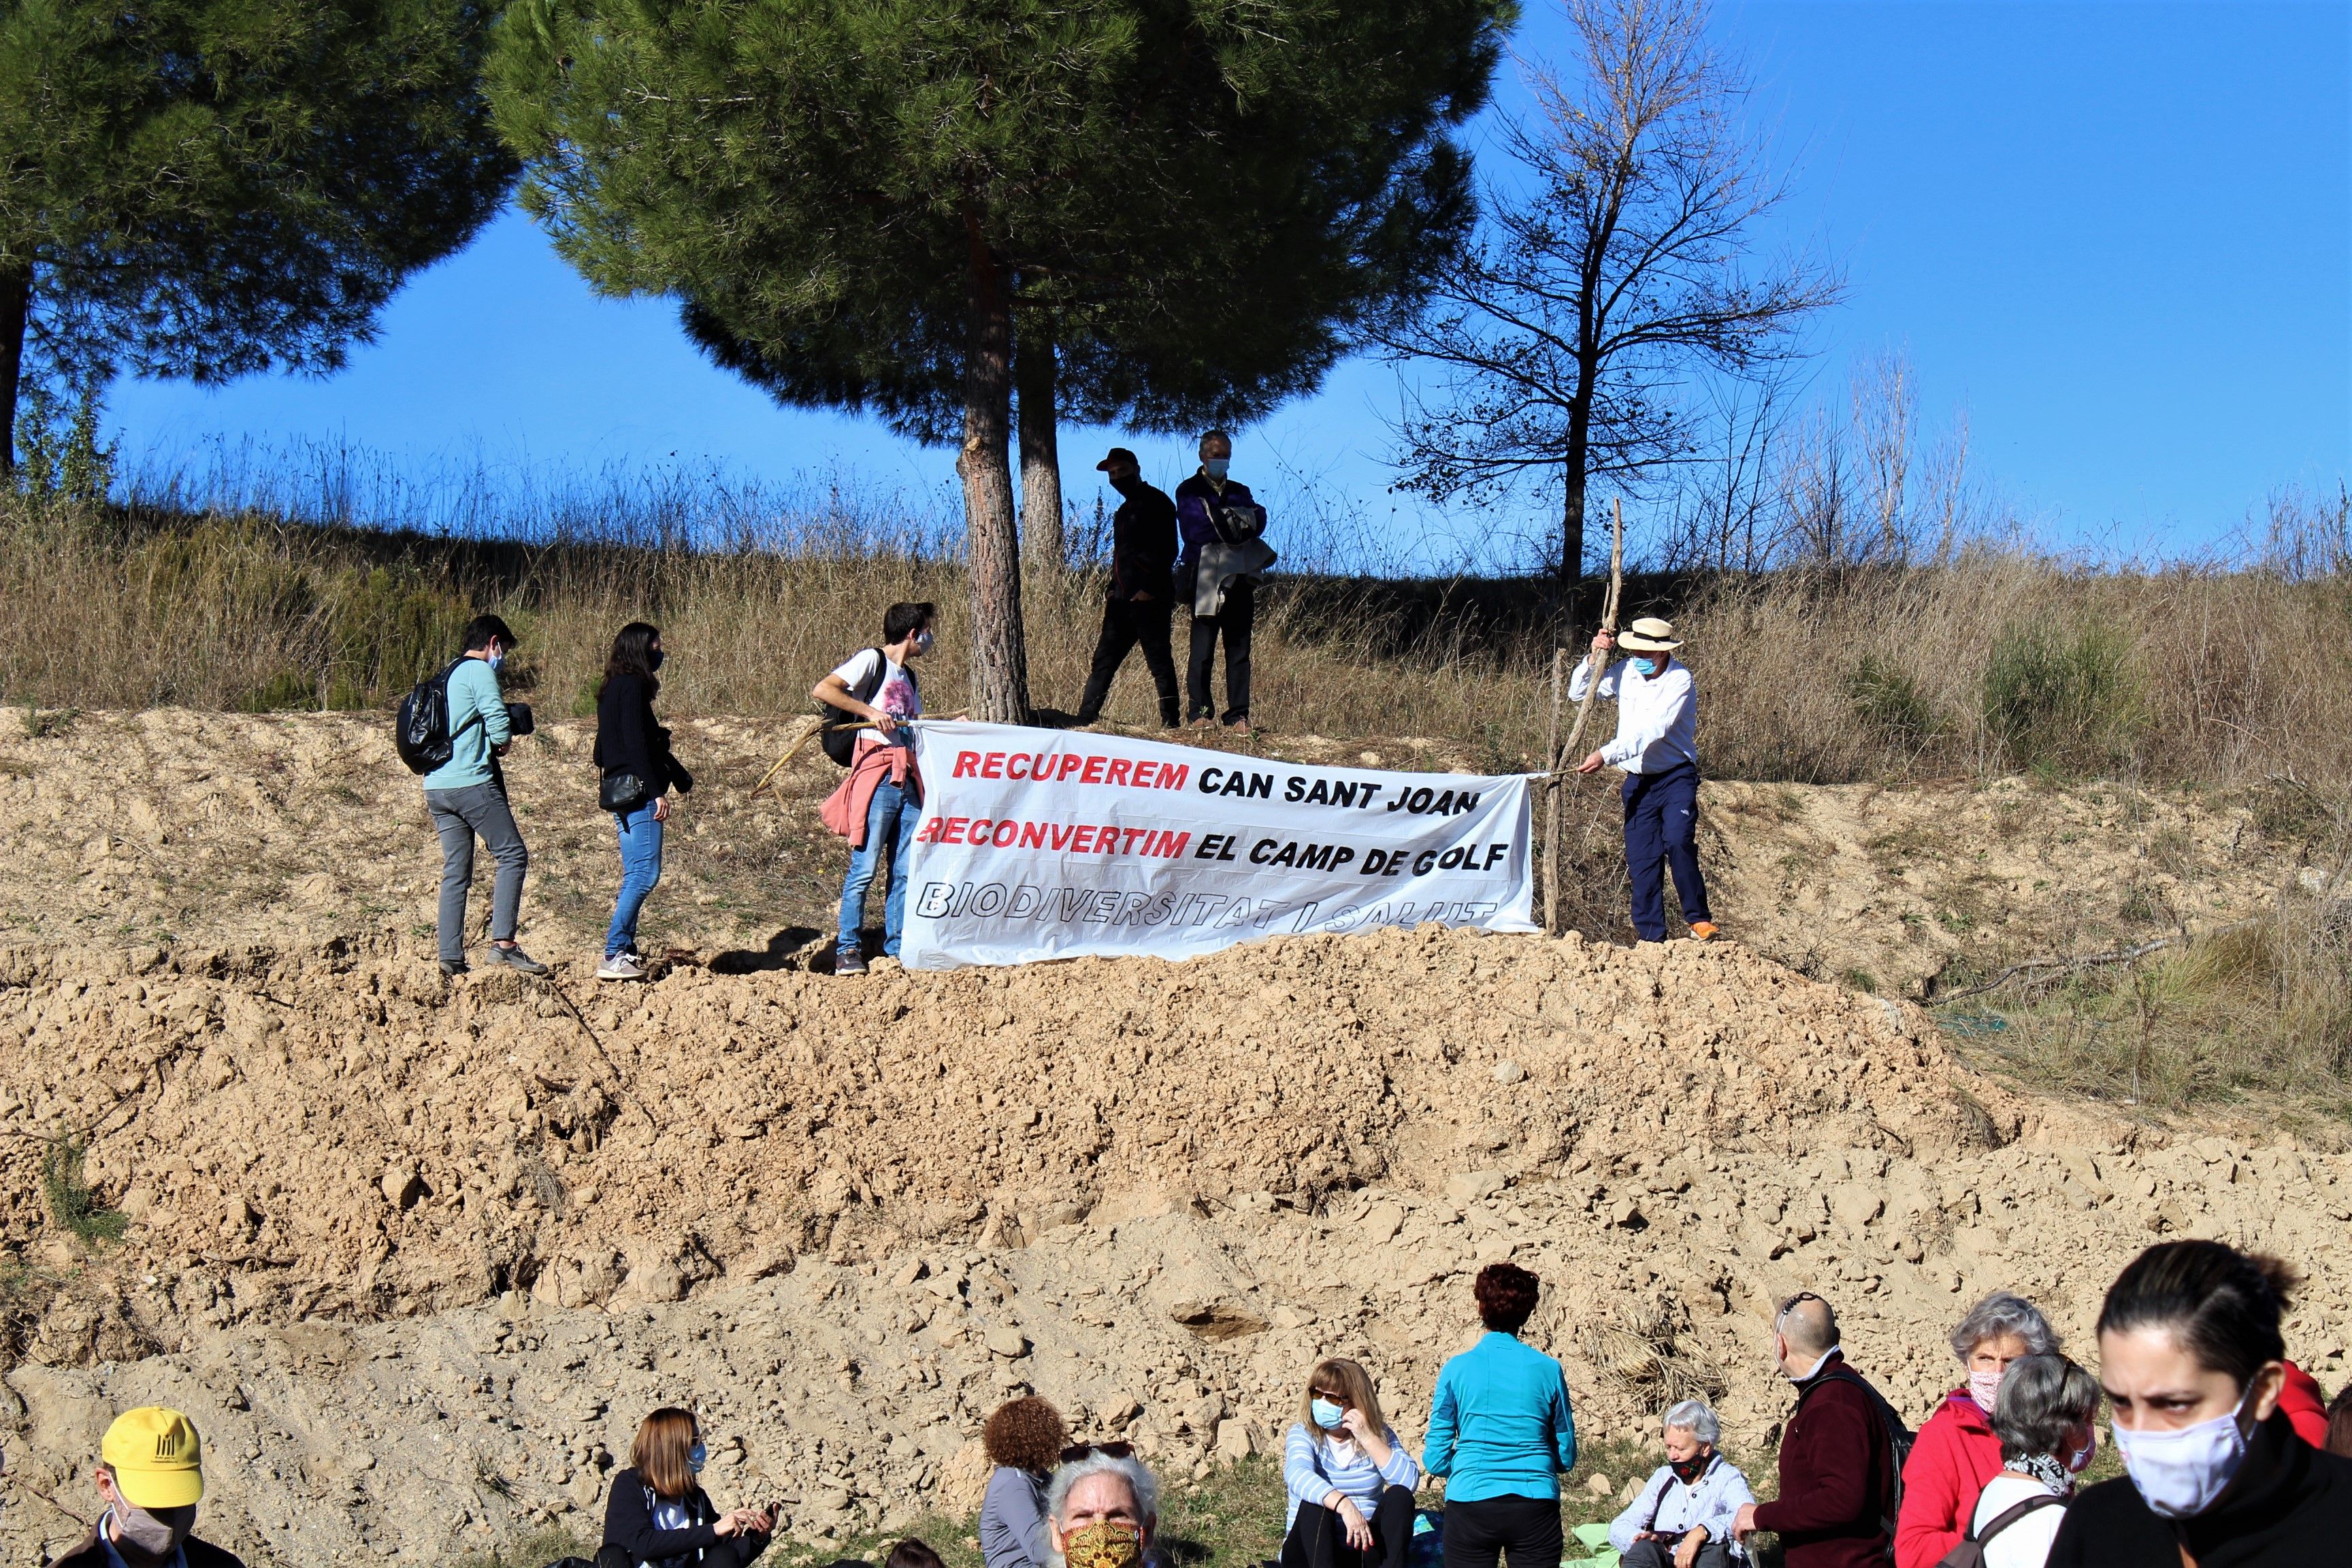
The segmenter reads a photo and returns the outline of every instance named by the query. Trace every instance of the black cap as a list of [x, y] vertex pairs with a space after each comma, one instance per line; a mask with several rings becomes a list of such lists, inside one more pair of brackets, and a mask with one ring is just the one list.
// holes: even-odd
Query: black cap
[[1139, 460], [1132, 451], [1122, 447], [1116, 447], [1110, 449], [1107, 457], [1096, 466], [1098, 471], [1107, 471], [1116, 464], [1122, 463], [1140, 468]]

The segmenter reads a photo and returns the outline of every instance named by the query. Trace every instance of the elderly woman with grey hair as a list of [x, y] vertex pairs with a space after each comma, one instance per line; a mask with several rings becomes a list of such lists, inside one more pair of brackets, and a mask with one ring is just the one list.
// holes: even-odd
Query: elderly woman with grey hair
[[1978, 1302], [1951, 1332], [1950, 1344], [1966, 1375], [1922, 1427], [1905, 1469], [1895, 1544], [1895, 1568], [1934, 1568], [1960, 1542], [1983, 1487], [2002, 1469], [2001, 1445], [1990, 1422], [2006, 1370], [2023, 1356], [2054, 1354], [2061, 1340], [2037, 1308], [2013, 1293], [1999, 1290]]
[[1151, 1548], [1157, 1524], [1158, 1481], [1125, 1443], [1079, 1446], [1054, 1474], [1045, 1494], [1047, 1537], [1056, 1568], [1141, 1568]]
[[1991, 1423], [2002, 1447], [2003, 1467], [1983, 1488], [1969, 1522], [1968, 1538], [1982, 1546], [1986, 1568], [2042, 1568], [2074, 1489], [2074, 1481], [2096, 1451], [2095, 1418], [2102, 1395], [2098, 1384], [2084, 1369], [2060, 1354], [2035, 1354], [2014, 1361], [2001, 1383]]
[[1732, 1557], [1745, 1557], [1745, 1549], [1733, 1535], [1732, 1523], [1740, 1507], [1756, 1500], [1743, 1473], [1716, 1451], [1721, 1430], [1717, 1415], [1702, 1402], [1686, 1400], [1669, 1408], [1661, 1418], [1666, 1463], [1654, 1471], [1640, 1494], [1610, 1525], [1609, 1539], [1626, 1568], [1724, 1568]]

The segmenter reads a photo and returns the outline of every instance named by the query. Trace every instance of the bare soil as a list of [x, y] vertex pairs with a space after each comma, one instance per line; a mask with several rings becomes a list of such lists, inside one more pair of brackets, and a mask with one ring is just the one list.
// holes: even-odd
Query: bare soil
[[[2256, 807], [2119, 791], [1709, 789], [1710, 864], [1735, 942], [1636, 947], [1427, 930], [1265, 942], [1184, 965], [1139, 959], [845, 982], [808, 971], [841, 854], [808, 828], [831, 764], [796, 764], [781, 797], [744, 798], [790, 724], [682, 725], [679, 747], [706, 782], [682, 816], [646, 945], [678, 951], [649, 985], [598, 988], [585, 976], [616, 868], [575, 726], [519, 747], [509, 776], [534, 855], [525, 940], [560, 964], [549, 981], [437, 975], [429, 931], [438, 855], [376, 719], [92, 714], [0, 749], [0, 1232], [6, 1239], [8, 1552], [62, 1545], [90, 1512], [84, 1470], [112, 1410], [156, 1399], [191, 1411], [212, 1453], [205, 1531], [257, 1562], [455, 1561], [550, 1524], [586, 1528], [638, 1417], [660, 1402], [698, 1404], [717, 1450], [707, 1481], [721, 1504], [779, 1500], [806, 1544], [977, 1502], [979, 1420], [1011, 1391], [1045, 1392], [1091, 1432], [1129, 1431], [1176, 1475], [1276, 1446], [1315, 1357], [1352, 1353], [1375, 1370], [1401, 1430], [1416, 1440], [1438, 1363], [1470, 1337], [1469, 1273], [1512, 1256], [1548, 1281], [1533, 1340], [1564, 1359], [1588, 1433], [1640, 1436], [1663, 1403], [1694, 1391], [1717, 1399], [1736, 1443], [1758, 1451], [1788, 1404], [1759, 1344], [1769, 1302], [1808, 1287], [1838, 1302], [1849, 1349], [1916, 1420], [1955, 1377], [1943, 1334], [1977, 1292], [2009, 1286], [2039, 1299], [2080, 1347], [2105, 1284], [2148, 1240], [2194, 1233], [2277, 1249], [2312, 1272], [2290, 1348], [2332, 1387], [2352, 1333], [2338, 1235], [2352, 1213], [2352, 1156], [2263, 1128], [2185, 1127], [2027, 1096], [1967, 1070], [1906, 993], [2034, 947], [2237, 918], [2295, 866]], [[93, 1195], [129, 1220], [119, 1242], [79, 1242], [51, 1217], [41, 1158], [60, 1136], [79, 1138]], [[1425, 742], [1371, 742], [1388, 766], [1475, 766]], [[1607, 842], [1597, 790], [1570, 813]]]

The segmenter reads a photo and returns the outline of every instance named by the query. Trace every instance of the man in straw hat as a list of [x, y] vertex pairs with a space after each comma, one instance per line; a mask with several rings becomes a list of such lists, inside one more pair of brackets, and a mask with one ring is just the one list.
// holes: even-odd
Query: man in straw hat
[[83, 1540], [50, 1565], [57, 1568], [244, 1568], [238, 1557], [192, 1536], [204, 1486], [200, 1439], [187, 1417], [177, 1410], [151, 1406], [130, 1410], [116, 1419], [105, 1433], [93, 1481], [108, 1510]]
[[1594, 670], [1611, 649], [1621, 646], [1632, 658], [1612, 666], [1599, 679], [1599, 694], [1619, 703], [1616, 738], [1583, 759], [1575, 771], [1587, 774], [1612, 764], [1626, 773], [1622, 792], [1633, 922], [1641, 940], [1662, 942], [1667, 935], [1664, 909], [1663, 868], [1670, 866], [1691, 936], [1704, 942], [1717, 936], [1695, 848], [1698, 783], [1694, 681], [1688, 668], [1673, 657], [1681, 644], [1670, 621], [1643, 616], [1621, 636], [1601, 631], [1591, 645], [1598, 658], [1580, 664], [1569, 690], [1570, 700], [1581, 701], [1592, 684]]

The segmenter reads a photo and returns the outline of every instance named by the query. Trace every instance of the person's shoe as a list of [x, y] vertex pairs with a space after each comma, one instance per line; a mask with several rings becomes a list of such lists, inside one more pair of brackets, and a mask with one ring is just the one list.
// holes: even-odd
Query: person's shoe
[[1693, 940], [1704, 942], [1715, 940], [1719, 934], [1719, 928], [1713, 921], [1702, 921], [1690, 925], [1689, 933]]
[[641, 963], [635, 956], [625, 950], [621, 952], [606, 955], [595, 973], [595, 978], [601, 981], [643, 981], [647, 975]]
[[868, 964], [862, 952], [857, 950], [847, 950], [837, 952], [834, 973], [838, 976], [864, 975], [868, 973]]
[[548, 966], [530, 957], [519, 945], [502, 945], [493, 942], [486, 951], [486, 962], [494, 966], [506, 966], [524, 975], [545, 975], [551, 972]]
[[439, 970], [444, 978], [453, 978], [465, 975], [470, 973], [470, 966], [464, 959], [455, 961], [444, 960], [439, 961]]
[[1195, 728], [1208, 729], [1215, 727], [1215, 720], [1213, 714], [1202, 714], [1197, 716], [1191, 721], [1192, 726]]
[[1242, 738], [1253, 737], [1254, 731], [1248, 716], [1244, 715], [1228, 721], [1228, 727], [1234, 730]]

